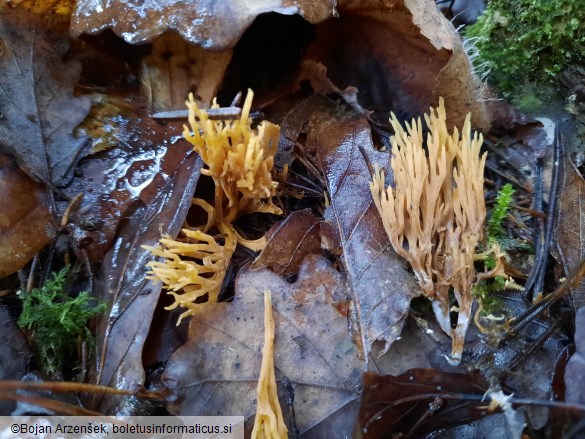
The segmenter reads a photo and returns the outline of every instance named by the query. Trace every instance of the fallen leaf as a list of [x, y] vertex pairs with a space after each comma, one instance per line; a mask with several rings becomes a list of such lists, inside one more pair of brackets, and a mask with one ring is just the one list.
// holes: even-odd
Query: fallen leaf
[[[565, 379], [566, 367], [569, 360], [575, 353], [575, 344], [570, 344], [564, 348], [557, 358], [551, 381], [551, 400], [556, 401], [565, 401], [565, 390], [566, 392]], [[566, 424], [568, 426], [571, 421], [570, 417], [571, 411], [560, 408], [550, 409], [550, 427], [551, 437], [562, 437]]]
[[575, 348], [575, 352], [569, 360], [565, 369], [565, 373], [564, 377], [565, 383], [565, 400], [572, 403], [585, 404], [585, 306], [577, 311], [575, 319], [575, 333], [574, 338]]
[[[404, 260], [393, 251], [369, 192], [370, 177], [366, 163], [358, 148], [363, 147], [372, 163], [387, 164], [390, 158], [389, 152], [378, 152], [374, 148], [367, 119], [350, 112], [332, 110], [313, 114], [310, 120], [306, 147], [315, 151], [317, 166], [325, 176], [331, 205], [325, 211], [325, 220], [334, 227], [338, 236], [345, 270], [347, 292], [355, 307], [354, 320], [364, 352], [368, 355], [375, 340], [384, 340], [387, 349], [399, 336], [409, 309], [411, 299], [421, 294], [413, 275], [406, 270]], [[336, 241], [334, 236], [329, 241]]]
[[[585, 215], [585, 181], [572, 162], [569, 156], [564, 153], [559, 165], [560, 169], [559, 205], [556, 211], [557, 215], [553, 238], [558, 252], [559, 258], [565, 273], [570, 273], [578, 266], [585, 255], [585, 223], [583, 219]], [[576, 311], [585, 305], [585, 280], [582, 280], [579, 286], [571, 291], [570, 299], [573, 310]]]
[[52, 21], [66, 22], [67, 26], [68, 26], [69, 19], [73, 9], [75, 1], [69, 0], [10, 0], [10, 4], [14, 7], [16, 7], [22, 10], [30, 11], [38, 15], [40, 15]]
[[[5, 307], [0, 304], [0, 380], [20, 380], [27, 370], [28, 364], [32, 355], [28, 347], [26, 339], [23, 333], [18, 327]], [[14, 409], [15, 405], [14, 401], [0, 401], [0, 412], [4, 415], [8, 414]]]
[[50, 212], [48, 204], [46, 200], [47, 192], [43, 185], [37, 183], [22, 171], [11, 157], [0, 153], [0, 199], [5, 200], [0, 216], [0, 266], [0, 279], [19, 270], [27, 263], [44, 247], [48, 244], [55, 235], [56, 229], [53, 216]]
[[[143, 168], [135, 177], [147, 176], [152, 179], [150, 184], [141, 190], [139, 198], [134, 200], [130, 217], [120, 224], [114, 244], [104, 257], [95, 291], [98, 298], [110, 304], [105, 316], [99, 319], [96, 338], [96, 359], [92, 376], [93, 382], [116, 388], [132, 389], [144, 384], [145, 375], [142, 360], [142, 353], [161, 290], [161, 284], [145, 279], [147, 269], [146, 264], [153, 256], [140, 245], [156, 246], [162, 232], [175, 237], [182, 226], [190, 206], [202, 163], [194, 154], [189, 154], [190, 147], [183, 143], [166, 148], [155, 144], [162, 152], [156, 161], [150, 161], [151, 168], [157, 170], [154, 178]], [[90, 405], [104, 413], [114, 413], [120, 401], [120, 397], [108, 396], [101, 399], [94, 399]], [[133, 181], [131, 171], [126, 176], [129, 182]]]
[[201, 108], [209, 108], [213, 99], [217, 93], [232, 55], [231, 49], [220, 52], [212, 52], [185, 41], [175, 33], [167, 33], [154, 41], [152, 53], [142, 61], [141, 79], [143, 95], [147, 98], [151, 112], [185, 109], [185, 102], [190, 92], [194, 94], [197, 105]]
[[261, 364], [261, 347], [263, 343], [263, 303], [265, 290], [271, 290], [276, 332], [274, 346], [274, 360], [281, 404], [288, 430], [292, 432], [295, 426], [291, 425], [290, 412], [281, 388], [284, 377], [289, 380], [294, 391], [294, 410], [296, 414], [296, 425], [302, 437], [327, 437], [334, 431], [339, 433], [339, 437], [349, 437], [355, 417], [363, 364], [347, 331], [347, 319], [337, 309], [336, 305], [343, 297], [341, 276], [326, 259], [312, 254], [305, 259], [296, 282], [289, 284], [268, 270], [251, 271], [245, 267], [241, 270], [236, 281], [236, 295], [232, 303], [204, 303], [197, 315], [191, 317], [188, 342], [171, 356], [162, 379], [170, 394], [166, 407], [172, 414], [191, 415], [223, 415], [237, 413], [252, 421], [255, 413], [254, 397]]
[[265, 248], [254, 262], [249, 266], [253, 270], [268, 267], [278, 275], [296, 274], [302, 262], [308, 254], [321, 254], [320, 221], [308, 209], [291, 213], [289, 216], [269, 230], [266, 234], [267, 244]]
[[160, 187], [170, 174], [162, 169], [170, 149], [176, 151], [171, 154], [190, 155], [190, 149], [182, 139], [173, 145], [173, 138], [177, 139], [180, 132], [180, 123], [161, 125], [135, 108], [125, 106], [118, 102], [118, 115], [101, 120], [102, 126], [99, 133], [91, 133], [97, 136], [93, 139], [98, 146], [109, 145], [107, 150], [89, 156], [80, 162], [74, 179], [64, 192], [72, 198], [82, 192], [83, 198], [77, 212], [71, 219], [83, 236], [84, 248], [90, 261], [94, 263], [102, 261], [104, 254], [111, 246], [122, 220], [132, 217], [137, 208], [150, 204], [152, 200], [147, 194], [155, 188]]
[[74, 137], [72, 133], [89, 112], [90, 100], [86, 97], [74, 97], [73, 90], [79, 77], [80, 65], [73, 61], [63, 62], [62, 58], [68, 48], [68, 39], [66, 34], [47, 28], [42, 17], [4, 6], [0, 18], [0, 39], [2, 55], [0, 59], [0, 132], [0, 150], [16, 158], [20, 166], [35, 179], [58, 186], [64, 186], [72, 179], [74, 166], [88, 151], [87, 139]]
[[[481, 374], [459, 374], [443, 372], [431, 369], [413, 369], [399, 376], [381, 376], [371, 372], [364, 373], [364, 388], [361, 399], [359, 414], [354, 437], [366, 439], [384, 438], [399, 434], [411, 436], [415, 431], [417, 435], [451, 426], [469, 423], [487, 415], [486, 404], [482, 400], [490, 385]], [[446, 397], [452, 394], [467, 395], [478, 399], [472, 401]]]
[[127, 42], [135, 44], [149, 42], [169, 30], [174, 30], [186, 40], [206, 49], [221, 51], [234, 47], [244, 32], [252, 23], [258, 15], [271, 12], [287, 15], [301, 14], [308, 22], [314, 23], [325, 20], [335, 14], [335, 6], [327, 3], [298, 0], [267, 0], [252, 2], [224, 0], [220, 1], [199, 0], [187, 3], [175, 0], [149, 0], [145, 1], [125, 0], [79, 0], [76, 5], [71, 22], [71, 35], [78, 38], [82, 33], [94, 34], [110, 28]]

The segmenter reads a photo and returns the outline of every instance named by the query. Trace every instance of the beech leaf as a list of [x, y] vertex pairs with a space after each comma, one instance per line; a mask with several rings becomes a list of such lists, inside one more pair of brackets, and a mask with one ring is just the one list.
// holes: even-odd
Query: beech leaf
[[325, 176], [331, 204], [325, 213], [325, 220], [335, 228], [342, 252], [348, 294], [353, 303], [355, 311], [352, 315], [364, 352], [368, 355], [375, 340], [385, 341], [385, 351], [399, 337], [410, 306], [411, 299], [420, 295], [420, 290], [413, 277], [407, 270], [403, 259], [393, 251], [369, 192], [370, 175], [365, 161], [358, 148], [361, 144], [373, 163], [388, 163], [390, 156], [388, 152], [375, 151], [371, 137], [369, 124], [365, 118], [352, 112], [341, 114], [333, 110], [314, 114], [310, 121], [307, 142], [308, 147], [315, 147], [317, 165]]
[[222, 51], [235, 45], [245, 31], [259, 14], [273, 12], [288, 15], [299, 14], [312, 23], [328, 18], [335, 13], [334, 7], [326, 2], [277, 0], [247, 1], [222, 0], [218, 1], [200, 0], [185, 2], [181, 0], [148, 0], [144, 1], [128, 0], [79, 0], [76, 5], [71, 22], [71, 33], [75, 38], [84, 33], [96, 34], [106, 28], [110, 28], [127, 42], [135, 44], [151, 41], [168, 30], [174, 30], [186, 40], [207, 49]]
[[12, 158], [4, 154], [0, 154], [0, 199], [9, 201], [5, 202], [0, 213], [0, 261], [0, 279], [19, 270], [55, 237], [56, 228], [46, 200], [46, 189], [40, 184], [34, 181], [20, 169]]
[[304, 260], [296, 283], [289, 284], [267, 269], [252, 271], [245, 267], [240, 272], [236, 281], [236, 293], [233, 303], [208, 302], [201, 305], [198, 313], [191, 317], [188, 340], [169, 360], [162, 379], [170, 392], [167, 407], [171, 413], [185, 415], [225, 415], [238, 412], [251, 422], [255, 413], [255, 392], [261, 364], [263, 337], [263, 313], [264, 291], [271, 291], [275, 325], [274, 360], [280, 402], [289, 431], [295, 431], [291, 423], [290, 408], [283, 391], [284, 377], [291, 382], [297, 428], [302, 436], [327, 437], [334, 431], [349, 434], [355, 418], [363, 364], [347, 330], [347, 318], [338, 308], [343, 296], [341, 277], [328, 260], [316, 255], [310, 255]]
[[22, 168], [35, 179], [61, 186], [66, 185], [72, 177], [75, 164], [87, 153], [88, 145], [85, 138], [76, 138], [73, 134], [74, 129], [80, 124], [89, 112], [90, 100], [85, 97], [74, 97], [73, 90], [79, 77], [80, 65], [74, 61], [63, 62], [62, 58], [68, 47], [67, 34], [47, 28], [38, 16], [8, 7], [3, 7], [0, 16], [0, 124], [0, 150], [14, 156]]

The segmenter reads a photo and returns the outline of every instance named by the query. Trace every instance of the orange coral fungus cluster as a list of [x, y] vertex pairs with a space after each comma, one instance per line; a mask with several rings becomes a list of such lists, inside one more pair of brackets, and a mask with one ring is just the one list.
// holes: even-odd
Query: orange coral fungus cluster
[[[162, 238], [158, 247], [147, 247], [153, 255], [163, 259], [149, 262], [151, 278], [161, 280], [176, 302], [167, 309], [181, 306], [187, 309], [179, 319], [194, 314], [197, 308], [194, 302], [208, 293], [210, 300], [216, 300], [221, 288], [227, 267], [238, 242], [256, 251], [263, 248], [264, 240], [246, 240], [235, 231], [232, 222], [239, 216], [247, 213], [262, 212], [281, 214], [281, 209], [274, 205], [272, 199], [276, 194], [278, 183], [272, 180], [272, 171], [280, 130], [277, 125], [264, 121], [254, 131], [251, 127], [250, 110], [254, 93], [249, 89], [239, 120], [210, 120], [206, 110], [197, 108], [192, 93], [186, 103], [189, 110], [189, 127], [184, 127], [184, 137], [193, 145], [194, 149], [201, 157], [206, 166], [201, 172], [211, 177], [215, 184], [214, 205], [200, 199], [193, 199], [192, 203], [204, 209], [208, 216], [206, 224], [199, 227], [190, 227], [187, 223], [176, 240], [168, 236]], [[221, 243], [208, 233], [212, 229], [219, 231]], [[214, 100], [212, 108], [220, 108]]]
[[[423, 131], [420, 119], [407, 123], [405, 132], [393, 113], [390, 121], [395, 131], [392, 141], [392, 168], [395, 188], [384, 186], [384, 172], [377, 169], [370, 186], [375, 204], [382, 218], [385, 229], [396, 252], [410, 263], [425, 296], [432, 300], [434, 312], [441, 329], [452, 337], [453, 342], [450, 362], [455, 363], [460, 362], [466, 332], [469, 322], [473, 299], [471, 288], [474, 281], [479, 277], [484, 278], [497, 274], [502, 275], [502, 255], [497, 252], [498, 267], [490, 272], [477, 275], [474, 266], [475, 249], [483, 236], [483, 228], [486, 215], [483, 186], [483, 177], [486, 155], [480, 156], [480, 150], [483, 140], [481, 134], [471, 135], [470, 114], [467, 115], [461, 134], [456, 127], [451, 135], [447, 130], [445, 105], [441, 97], [438, 108], [424, 117], [429, 131], [426, 141], [426, 153], [423, 144]], [[449, 292], [452, 287], [457, 302], [458, 320], [455, 328], [451, 328]]]

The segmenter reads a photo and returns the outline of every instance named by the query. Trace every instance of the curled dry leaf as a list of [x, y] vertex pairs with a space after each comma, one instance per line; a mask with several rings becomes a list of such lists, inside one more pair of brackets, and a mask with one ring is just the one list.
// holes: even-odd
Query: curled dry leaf
[[55, 236], [56, 228], [46, 200], [47, 191], [42, 185], [34, 181], [20, 169], [11, 157], [0, 153], [0, 199], [5, 200], [0, 216], [0, 266], [0, 279], [19, 270]]
[[293, 388], [297, 426], [301, 434], [311, 437], [328, 437], [333, 430], [349, 436], [355, 417], [363, 364], [347, 332], [347, 318], [337, 310], [344, 295], [340, 275], [326, 259], [312, 254], [305, 259], [296, 282], [289, 284], [267, 269], [254, 271], [244, 268], [240, 272], [236, 281], [236, 294], [233, 303], [208, 302], [200, 305], [198, 312], [191, 317], [188, 342], [169, 359], [162, 381], [171, 393], [166, 407], [174, 414], [191, 415], [217, 415], [237, 413], [252, 421], [255, 411], [254, 396], [260, 368], [263, 325], [261, 316], [265, 290], [271, 290], [275, 327], [274, 362], [281, 403], [289, 432], [291, 428], [290, 412], [283, 397], [282, 380], [287, 377]]
[[71, 21], [71, 33], [75, 38], [84, 33], [94, 34], [110, 27], [115, 33], [126, 41], [133, 44], [150, 42], [168, 30], [174, 30], [186, 40], [207, 49], [222, 51], [235, 46], [241, 36], [259, 14], [273, 12], [288, 15], [299, 14], [312, 23], [319, 22], [335, 14], [335, 6], [327, 2], [317, 2], [306, 0], [266, 0], [250, 2], [244, 1], [222, 0], [218, 1], [200, 0], [189, 2], [178, 0], [148, 0], [144, 1], [130, 0], [82, 0], [77, 2]]
[[90, 100], [84, 97], [74, 97], [73, 90], [79, 77], [80, 65], [75, 61], [63, 62], [62, 58], [68, 47], [67, 34], [47, 28], [42, 18], [34, 14], [4, 6], [0, 15], [0, 84], [0, 115], [0, 150], [14, 156], [22, 168], [34, 178], [60, 186], [66, 185], [72, 179], [74, 166], [88, 151], [89, 145], [84, 138], [76, 138], [72, 133], [89, 112]]
[[232, 55], [231, 49], [220, 52], [211, 52], [184, 40], [178, 35], [174, 33], [167, 33], [153, 43], [153, 49], [151, 54], [142, 61], [141, 78], [142, 90], [152, 112], [184, 109], [188, 93], [192, 92], [199, 108], [208, 108], [217, 93]]

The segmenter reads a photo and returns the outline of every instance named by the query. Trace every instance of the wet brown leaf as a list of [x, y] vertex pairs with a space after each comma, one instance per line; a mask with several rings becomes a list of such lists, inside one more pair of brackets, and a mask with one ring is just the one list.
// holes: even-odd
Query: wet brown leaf
[[108, 149], [88, 157], [80, 162], [76, 176], [69, 187], [64, 192], [72, 198], [83, 192], [83, 199], [71, 221], [78, 226], [89, 260], [93, 263], [100, 262], [112, 244], [122, 220], [131, 217], [138, 210], [150, 204], [152, 200], [148, 193], [154, 189], [164, 186], [169, 175], [174, 175], [169, 170], [161, 172], [170, 150], [175, 150], [172, 154], [189, 154], [190, 150], [183, 139], [173, 145], [171, 138], [177, 138], [180, 131], [178, 124], [161, 125], [135, 108], [125, 106], [119, 102], [115, 102], [119, 114], [111, 118], [100, 119], [101, 126], [93, 139], [97, 146], [108, 144]]
[[46, 191], [43, 185], [35, 182], [19, 168], [15, 161], [11, 157], [0, 153], [0, 199], [5, 200], [0, 215], [0, 265], [0, 279], [19, 270], [55, 236], [56, 228], [46, 200]]
[[279, 275], [296, 274], [302, 262], [308, 254], [321, 254], [320, 222], [310, 210], [301, 210], [293, 213], [272, 228], [266, 233], [267, 243], [266, 247], [250, 267], [253, 270], [267, 267]]
[[[399, 376], [381, 376], [368, 371], [364, 376], [364, 389], [362, 395], [358, 420], [354, 437], [368, 439], [391, 437], [400, 433], [411, 436], [413, 432], [417, 435], [451, 426], [465, 424], [486, 416], [485, 403], [481, 401], [489, 387], [489, 383], [479, 374], [457, 374], [428, 369], [413, 369]], [[448, 399], [449, 394], [467, 395], [480, 399], [473, 401], [465, 401], [465, 399]]]
[[263, 291], [271, 290], [276, 333], [274, 348], [274, 359], [279, 396], [289, 431], [294, 431], [282, 385], [284, 377], [290, 380], [294, 393], [294, 407], [297, 425], [302, 437], [328, 437], [334, 430], [341, 437], [349, 436], [354, 422], [363, 362], [359, 360], [356, 348], [348, 334], [346, 317], [337, 310], [343, 295], [341, 277], [326, 259], [312, 254], [305, 259], [296, 282], [289, 284], [268, 270], [251, 271], [245, 267], [239, 274], [236, 283], [236, 295], [232, 303], [206, 303], [201, 305], [201, 313], [191, 318], [188, 342], [174, 354], [168, 363], [162, 380], [171, 392], [167, 407], [173, 414], [192, 415], [217, 415], [239, 413], [249, 420], [253, 419], [255, 411], [255, 391], [261, 363], [261, 349], [263, 342]]
[[[559, 181], [560, 185], [559, 202], [557, 219], [554, 231], [554, 238], [561, 263], [566, 273], [571, 273], [580, 263], [585, 253], [585, 224], [583, 220], [585, 216], [585, 181], [568, 156], [564, 154], [561, 160], [560, 166], [561, 177]], [[578, 287], [572, 290], [570, 298], [573, 310], [577, 310], [585, 305], [585, 280], [583, 280]]]
[[106, 28], [110, 28], [127, 42], [135, 44], [151, 41], [168, 30], [174, 30], [186, 40], [207, 49], [221, 51], [233, 47], [259, 14], [273, 12], [287, 15], [300, 14], [308, 21], [312, 23], [321, 21], [333, 15], [335, 6], [326, 3], [303, 0], [267, 0], [252, 2], [224, 0], [219, 1], [203, 0], [188, 2], [173, 0], [148, 0], [144, 1], [128, 0], [79, 0], [74, 11], [71, 24], [71, 33], [75, 38], [84, 33], [95, 34]]
[[72, 179], [74, 166], [87, 152], [86, 138], [75, 138], [72, 133], [89, 112], [90, 100], [84, 97], [74, 97], [73, 90], [79, 77], [80, 67], [75, 61], [63, 62], [62, 58], [68, 47], [68, 34], [46, 28], [42, 17], [4, 6], [0, 15], [0, 115], [0, 151], [13, 155], [24, 170], [34, 178], [60, 186], [66, 185]]
[[[140, 191], [139, 197], [132, 202], [131, 216], [120, 224], [113, 247], [106, 253], [98, 277], [96, 292], [98, 298], [107, 302], [109, 306], [105, 316], [100, 319], [96, 336], [97, 364], [92, 373], [93, 381], [98, 384], [119, 388], [131, 389], [144, 384], [144, 369], [142, 363], [142, 352], [156, 305], [159, 299], [161, 284], [145, 279], [147, 269], [146, 264], [153, 256], [140, 245], [156, 246], [162, 232], [176, 236], [186, 217], [198, 178], [201, 162], [194, 154], [189, 154], [190, 147], [182, 143], [168, 147], [160, 145], [151, 146], [157, 159], [147, 161], [150, 169], [138, 168], [135, 178], [149, 177], [150, 183]], [[120, 399], [115, 396], [90, 402], [93, 407], [104, 413], [110, 413], [115, 411]], [[127, 173], [128, 182], [144, 184], [142, 180], [133, 180], [131, 171]], [[144, 154], [145, 150], [136, 152]]]
[[374, 149], [367, 119], [350, 112], [338, 112], [332, 111], [317, 113], [312, 116], [308, 132], [307, 147], [315, 150], [317, 166], [325, 176], [331, 205], [325, 212], [325, 218], [335, 229], [337, 237], [330, 237], [328, 241], [338, 241], [345, 269], [347, 294], [353, 302], [354, 309], [352, 315], [363, 348], [368, 355], [375, 340], [383, 340], [388, 348], [400, 334], [412, 299], [421, 294], [412, 275], [406, 269], [403, 261], [392, 249], [378, 213], [373, 203], [369, 189], [370, 176], [364, 159], [357, 146], [363, 146], [372, 163], [377, 163], [381, 166], [388, 164], [390, 156], [389, 152], [379, 152]]

